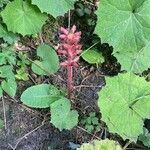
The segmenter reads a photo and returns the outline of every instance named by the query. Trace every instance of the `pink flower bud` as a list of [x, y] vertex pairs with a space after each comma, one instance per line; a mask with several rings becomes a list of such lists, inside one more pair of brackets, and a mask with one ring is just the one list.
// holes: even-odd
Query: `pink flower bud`
[[67, 35], [69, 32], [68, 30], [62, 27], [60, 28], [60, 32]]

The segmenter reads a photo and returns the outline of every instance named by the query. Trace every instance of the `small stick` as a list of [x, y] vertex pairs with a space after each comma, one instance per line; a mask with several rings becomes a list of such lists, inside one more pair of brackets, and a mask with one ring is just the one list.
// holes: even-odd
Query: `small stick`
[[126, 150], [128, 146], [133, 142], [129, 140], [125, 145], [123, 148], [123, 150]]
[[102, 139], [97, 136], [93, 134], [88, 132], [83, 128], [79, 126], [76, 127], [91, 135], [99, 140], [100, 140]]
[[71, 13], [69, 8], [68, 15], [68, 29], [70, 29], [71, 23]]
[[4, 97], [2, 96], [1, 100], [2, 98], [3, 107], [3, 112], [4, 120], [5, 130], [7, 130], [7, 125], [6, 112], [5, 106]]
[[98, 86], [88, 85], [80, 85], [78, 86], [74, 86], [74, 88], [82, 88], [80, 87], [89, 88], [99, 88], [103, 86], [103, 85]]
[[43, 126], [44, 126], [44, 122], [42, 122], [42, 124], [31, 131], [26, 134], [22, 137], [18, 139], [18, 141], [14, 147], [12, 147], [12, 145], [8, 143], [8, 145], [13, 149], [11, 150], [16, 150], [17, 147], [22, 140], [37, 130]]
[[42, 33], [40, 31], [39, 36], [41, 44], [45, 43], [44, 42], [42, 37]]

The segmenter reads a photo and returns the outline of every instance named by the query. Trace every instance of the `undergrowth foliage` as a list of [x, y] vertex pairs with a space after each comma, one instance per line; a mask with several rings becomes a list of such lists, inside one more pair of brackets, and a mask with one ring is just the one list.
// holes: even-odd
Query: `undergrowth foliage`
[[[50, 84], [42, 84], [31, 86], [24, 91], [21, 96], [21, 101], [27, 106], [35, 108], [50, 108], [51, 114], [50, 122], [59, 130], [68, 129], [70, 130], [78, 124], [78, 112], [72, 109], [71, 100], [70, 102], [73, 84], [72, 72], [73, 68], [78, 66], [79, 56], [86, 60], [89, 64], [97, 64], [97, 68], [104, 60], [102, 53], [98, 49], [94, 47], [97, 43], [90, 47], [82, 53], [80, 44], [81, 32], [76, 31], [76, 24], [71, 28], [67, 28], [61, 27], [58, 32], [59, 36], [58, 46], [53, 45], [49, 45], [43, 42], [37, 46], [36, 55], [33, 60], [28, 57], [25, 52], [17, 52], [21, 49], [18, 45], [18, 41], [22, 37], [26, 36], [35, 37], [42, 32], [42, 28], [50, 15], [55, 18], [59, 16], [64, 16], [69, 10], [74, 9], [74, 4], [76, 0], [45, 0], [45, 2], [42, 0], [0, 0], [0, 37], [3, 43], [0, 46], [0, 97], [3, 97], [5, 93], [12, 97], [16, 96], [17, 86], [16, 79], [23, 80], [29, 80], [29, 74], [28, 70], [30, 70], [37, 76], [48, 76], [57, 72], [60, 67], [66, 67], [68, 72], [67, 78], [68, 82], [67, 86], [68, 90], [68, 99], [66, 98], [67, 94], [62, 89]], [[110, 132], [119, 134], [124, 140], [128, 139], [135, 142], [139, 139], [147, 146], [150, 147], [148, 139], [149, 135], [148, 131], [145, 127], [143, 131], [144, 119], [150, 119], [150, 83], [145, 80], [142, 73], [150, 68], [150, 0], [100, 0], [100, 3], [94, 2], [94, 11], [96, 7], [97, 23], [95, 28], [95, 32], [101, 39], [101, 43], [107, 43], [113, 47], [113, 55], [121, 66], [122, 73], [119, 73], [118, 76], [112, 77], [106, 77], [106, 86], [99, 92], [98, 105], [102, 116], [101, 120], [105, 122]], [[58, 53], [66, 60], [60, 63], [59, 60]], [[96, 142], [98, 147], [103, 146], [103, 143]], [[3, 127], [3, 121], [0, 119], [0, 128]], [[89, 14], [89, 12], [81, 6], [85, 13]], [[78, 8], [78, 12], [82, 17], [82, 12]], [[90, 145], [84, 144], [83, 148]], [[112, 142], [112, 145], [117, 146], [114, 142]], [[86, 4], [86, 0], [81, 2]], [[92, 148], [96, 145], [91, 144]]]

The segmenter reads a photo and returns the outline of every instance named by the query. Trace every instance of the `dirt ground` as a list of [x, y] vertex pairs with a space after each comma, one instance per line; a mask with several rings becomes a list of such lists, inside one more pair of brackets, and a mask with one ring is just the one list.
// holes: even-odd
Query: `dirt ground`
[[[83, 128], [79, 126], [70, 131], [65, 130], [60, 132], [54, 127], [49, 123], [49, 118], [50, 114], [48, 114], [48, 110], [37, 110], [31, 109], [25, 106], [21, 103], [19, 99], [12, 99], [8, 97], [4, 97], [5, 105], [6, 116], [6, 120], [7, 128], [0, 132], [0, 150], [9, 150], [13, 149], [20, 150], [48, 150], [51, 146], [53, 150], [65, 150], [69, 149], [69, 141], [74, 143], [79, 144], [83, 142], [87, 142], [93, 139], [95, 135], [91, 135], [86, 132]], [[84, 115], [86, 113], [93, 111], [99, 112], [97, 105], [97, 92], [104, 84], [104, 79], [103, 75], [92, 67], [86, 66], [82, 67], [76, 68], [74, 75], [75, 80], [75, 84], [72, 96], [73, 107], [78, 110], [80, 114]], [[64, 87], [65, 89], [66, 84], [65, 73], [66, 73], [64, 69], [61, 69], [56, 76], [51, 76], [45, 79], [41, 79], [46, 83], [52, 83], [60, 87]], [[3, 117], [3, 109], [0, 112], [0, 117]], [[0, 108], [2, 108], [2, 101], [0, 101]], [[64, 74], [61, 73], [64, 72]]]

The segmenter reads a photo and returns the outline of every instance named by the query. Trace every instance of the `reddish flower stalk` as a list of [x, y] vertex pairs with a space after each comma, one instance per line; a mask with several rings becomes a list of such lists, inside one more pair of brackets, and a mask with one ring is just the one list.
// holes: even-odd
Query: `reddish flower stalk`
[[70, 29], [66, 29], [62, 27], [61, 26], [59, 33], [60, 31], [59, 40], [60, 38], [60, 43], [58, 47], [58, 54], [66, 57], [66, 60], [60, 64], [62, 66], [67, 68], [67, 77], [68, 79], [67, 81], [68, 95], [69, 100], [71, 97], [72, 88], [73, 76], [73, 67], [77, 67], [78, 65], [77, 63], [79, 59], [79, 55], [81, 52], [81, 47], [83, 47], [79, 44], [81, 36], [81, 32], [76, 32], [76, 27], [75, 25]]

